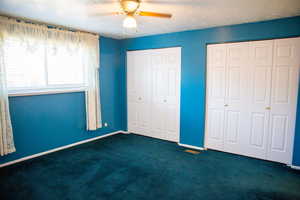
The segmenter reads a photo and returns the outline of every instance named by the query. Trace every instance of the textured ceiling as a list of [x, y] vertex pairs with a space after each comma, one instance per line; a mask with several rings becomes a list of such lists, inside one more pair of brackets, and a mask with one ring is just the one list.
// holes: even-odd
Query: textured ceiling
[[[126, 38], [180, 31], [198, 29], [226, 25], [245, 23], [300, 15], [300, 0], [143, 0], [139, 10], [171, 13], [174, 16], [170, 19], [146, 17], [137, 17], [138, 27], [135, 33], [129, 33], [121, 27], [124, 16], [120, 15], [114, 16], [106, 15], [106, 13], [120, 11], [119, 1], [115, 0], [0, 0], [0, 14], [25, 18], [47, 23], [65, 26], [82, 30], [98, 33], [101, 35], [116, 38]], [[101, 16], [95, 16], [94, 13], [101, 13]]]

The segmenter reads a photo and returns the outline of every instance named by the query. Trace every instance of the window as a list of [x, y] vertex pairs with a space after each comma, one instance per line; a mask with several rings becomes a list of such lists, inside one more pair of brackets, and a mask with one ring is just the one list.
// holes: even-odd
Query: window
[[93, 34], [76, 31], [69, 31], [54, 27], [50, 27], [46, 25], [39, 25], [32, 23], [0, 16], [0, 52], [1, 50], [0, 74], [1, 90], [2, 97], [8, 102], [7, 97], [7, 90], [10, 95], [25, 95], [49, 93], [58, 93], [77, 90], [85, 91], [87, 130], [95, 130], [101, 127], [101, 112], [100, 99], [99, 76], [99, 36]]
[[85, 53], [84, 49], [77, 44], [69, 41], [52, 43], [41, 39], [27, 38], [25, 42], [19, 39], [13, 37], [9, 37], [5, 39], [4, 50], [7, 84], [9, 93], [20, 93], [64, 90], [73, 89], [84, 89], [86, 84], [85, 79], [84, 55]]

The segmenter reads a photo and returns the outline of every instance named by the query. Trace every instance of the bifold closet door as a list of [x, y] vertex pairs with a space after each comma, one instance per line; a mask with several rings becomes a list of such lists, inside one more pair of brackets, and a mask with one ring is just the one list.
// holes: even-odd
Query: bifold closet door
[[[128, 113], [128, 130], [135, 133], [148, 136], [171, 141], [179, 142], [179, 128], [180, 98], [180, 66], [181, 48], [166, 48], [164, 49], [157, 49], [137, 51], [131, 51], [127, 53], [127, 69]], [[138, 93], [142, 93], [146, 89], [143, 87], [147, 87], [146, 91], [150, 91], [150, 96], [145, 103], [139, 103], [143, 100], [139, 101], [139, 97]], [[142, 114], [146, 108], [148, 115], [143, 119], [147, 119], [147, 123], [135, 123]], [[146, 80], [141, 74], [141, 70], [145, 71]], [[140, 128], [142, 124], [146, 128]], [[146, 84], [141, 84], [141, 82], [146, 82]], [[136, 95], [136, 99], [132, 97]]]
[[141, 132], [147, 134], [150, 132], [150, 128], [151, 126], [150, 122], [151, 116], [150, 110], [151, 102], [151, 72], [150, 67], [151, 67], [149, 63], [151, 55], [147, 52], [141, 51], [137, 51], [135, 52], [127, 52], [127, 65], [131, 67], [127, 67], [127, 90], [128, 112], [128, 130], [133, 131], [131, 132], [137, 133]]
[[267, 155], [267, 159], [280, 162], [291, 164], [293, 148], [295, 128], [297, 104], [297, 100], [299, 81], [300, 57], [300, 38], [291, 38], [287, 39], [282, 39], [274, 40], [273, 60], [272, 79], [272, 86], [270, 108], [269, 135], [269, 145]]
[[226, 58], [226, 77], [225, 81], [226, 91], [225, 103], [224, 107], [225, 111], [224, 139], [224, 150], [228, 152], [235, 153], [244, 153], [244, 147], [242, 142], [245, 132], [245, 128], [246, 114], [247, 108], [245, 105], [247, 98], [247, 93], [249, 70], [248, 72], [249, 52], [249, 43], [245, 42], [246, 43], [235, 43], [227, 45]]
[[225, 116], [226, 94], [226, 44], [221, 44], [219, 45], [209, 45], [207, 48], [207, 79], [206, 102], [206, 129], [205, 127], [206, 135], [206, 146], [209, 148], [223, 150], [224, 147], [223, 142], [225, 122]]
[[245, 127], [246, 111], [247, 107], [245, 107], [244, 103], [247, 97], [248, 67], [248, 43], [235, 43], [231, 44], [208, 45], [207, 82], [207, 101], [206, 124], [206, 146], [210, 148], [228, 152], [241, 154], [243, 149], [242, 140], [245, 132], [244, 127]]
[[291, 164], [292, 156], [296, 117], [300, 62], [300, 38], [282, 39], [235, 43], [208, 45], [207, 50], [207, 91], [205, 139], [205, 144], [208, 148], [284, 163]]
[[244, 125], [244, 134], [242, 140], [243, 154], [249, 156], [262, 159], [267, 159], [266, 155], [267, 151], [269, 126], [269, 122], [270, 110], [271, 81], [273, 58], [273, 43], [272, 39], [267, 41], [259, 41], [249, 42], [249, 65], [247, 66], [248, 76], [248, 83], [246, 98], [244, 102], [244, 106], [246, 109], [246, 117]]
[[179, 123], [178, 100], [178, 82], [178, 64], [176, 60], [181, 55], [176, 55], [177, 51], [175, 48], [173, 51], [162, 49], [158, 49], [156, 50], [152, 50], [151, 65], [152, 63], [152, 87], [153, 85], [152, 100], [153, 104], [152, 105], [152, 132], [153, 136], [162, 139], [173, 141], [178, 141], [178, 136], [177, 132], [179, 127], [177, 127]]

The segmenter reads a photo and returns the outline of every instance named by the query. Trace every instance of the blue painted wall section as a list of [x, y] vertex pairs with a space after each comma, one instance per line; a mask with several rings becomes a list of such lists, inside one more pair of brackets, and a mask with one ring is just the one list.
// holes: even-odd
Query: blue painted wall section
[[100, 46], [101, 50], [100, 55], [100, 90], [102, 114], [102, 121], [108, 123], [108, 127], [104, 127], [96, 131], [86, 131], [85, 102], [85, 92], [46, 95], [35, 96], [13, 97], [9, 97], [11, 115], [14, 134], [15, 143], [17, 151], [16, 152], [0, 158], [0, 164], [20, 158], [69, 144], [119, 130], [125, 129], [121, 113], [123, 106], [123, 100], [119, 97], [120, 91], [124, 89], [120, 83], [122, 77], [120, 63], [120, 41], [102, 37], [100, 39]]
[[[182, 46], [181, 93], [181, 99], [180, 138], [180, 143], [202, 147], [204, 143], [205, 104], [206, 72], [206, 45], [210, 43], [235, 42], [240, 41], [258, 40], [279, 38], [300, 36], [300, 17], [287, 18], [262, 22], [228, 26], [191, 31], [173, 33], [122, 40], [122, 49], [121, 58], [124, 62], [123, 68], [126, 67], [125, 56], [127, 50], [137, 50], [155, 48], [161, 48], [177, 46]], [[298, 105], [297, 125], [294, 152], [294, 164], [300, 166], [300, 110]], [[126, 78], [123, 78], [124, 91], [126, 91]], [[124, 69], [124, 77], [126, 75]], [[124, 107], [125, 112], [126, 114], [126, 108]]]

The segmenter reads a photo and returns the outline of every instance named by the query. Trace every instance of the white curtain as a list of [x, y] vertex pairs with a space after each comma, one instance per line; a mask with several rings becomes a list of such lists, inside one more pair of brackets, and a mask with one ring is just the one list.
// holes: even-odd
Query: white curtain
[[7, 90], [5, 70], [4, 61], [4, 55], [3, 48], [4, 44], [3, 35], [0, 31], [0, 155], [2, 156], [16, 151], [14, 145], [13, 134], [10, 116], [9, 109], [8, 94]]
[[99, 44], [99, 40], [95, 38], [86, 38], [85, 40], [86, 42], [83, 47], [84, 48], [86, 49], [88, 53], [86, 54], [85, 61], [87, 72], [86, 74], [87, 78], [86, 78], [88, 86], [86, 94], [86, 100], [87, 120], [87, 129], [90, 130], [95, 130], [102, 127], [101, 119], [100, 96], [99, 73], [99, 65], [100, 67], [99, 60], [99, 51], [100, 53]]
[[[2, 42], [1, 46], [2, 50], [6, 50], [3, 46], [12, 38], [18, 45], [22, 45], [26, 47], [26, 52], [33, 53], [40, 48], [45, 48], [47, 53], [52, 56], [61, 52], [66, 52], [80, 56], [82, 59], [85, 71], [85, 78], [86, 96], [85, 100], [86, 104], [86, 118], [87, 130], [95, 130], [101, 127], [100, 91], [99, 86], [99, 36], [93, 34], [63, 30], [42, 25], [32, 24], [18, 20], [12, 19], [5, 17], [0, 17], [0, 33], [2, 36]], [[5, 57], [2, 52], [1, 65], [0, 87], [1, 101], [1, 135], [1, 156], [4, 151], [14, 151], [13, 139], [12, 134], [9, 116], [7, 94], [5, 76]], [[8, 144], [3, 145], [4, 141]]]

